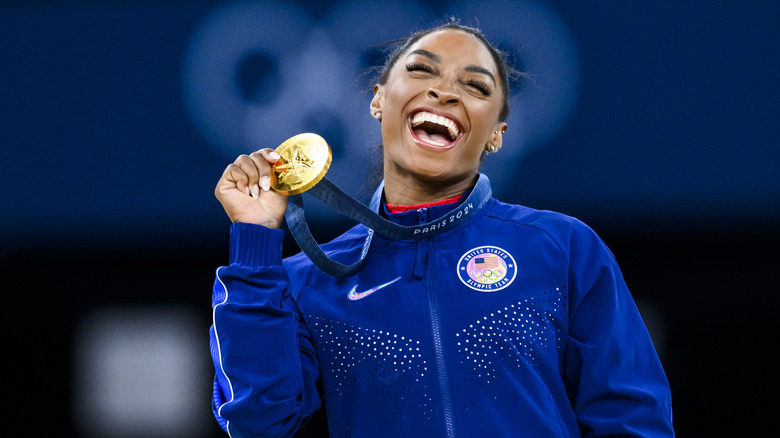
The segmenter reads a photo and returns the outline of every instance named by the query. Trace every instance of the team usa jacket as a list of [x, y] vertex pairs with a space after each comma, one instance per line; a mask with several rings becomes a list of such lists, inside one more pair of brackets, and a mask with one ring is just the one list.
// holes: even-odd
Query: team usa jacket
[[[339, 281], [320, 271], [302, 254], [282, 260], [283, 231], [242, 223], [231, 224], [229, 265], [218, 268], [213, 293], [212, 355], [216, 371], [212, 405], [218, 423], [233, 437], [286, 437], [294, 435], [324, 402], [331, 437], [486, 437], [673, 436], [670, 388], [654, 347], [612, 254], [591, 229], [574, 219], [561, 214], [506, 204], [490, 198], [482, 209], [466, 209], [471, 219], [434, 237], [417, 241], [395, 241], [374, 235], [360, 272]], [[367, 229], [360, 224], [322, 248], [340, 263], [351, 264], [361, 256]], [[411, 226], [437, 218], [452, 208], [446, 205], [387, 215], [394, 222]]]

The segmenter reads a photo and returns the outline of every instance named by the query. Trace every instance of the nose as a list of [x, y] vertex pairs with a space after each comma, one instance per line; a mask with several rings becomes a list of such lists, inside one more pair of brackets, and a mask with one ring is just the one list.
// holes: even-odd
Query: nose
[[455, 104], [459, 102], [459, 96], [455, 87], [450, 83], [446, 83], [442, 81], [430, 87], [427, 92], [428, 97], [437, 100], [441, 103], [448, 104]]

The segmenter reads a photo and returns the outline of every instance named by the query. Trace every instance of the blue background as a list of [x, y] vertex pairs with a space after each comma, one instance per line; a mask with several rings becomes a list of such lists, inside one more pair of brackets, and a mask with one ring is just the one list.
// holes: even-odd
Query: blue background
[[[243, 3], [213, 1], [93, 2], [0, 3], [0, 252], [8, 294], [15, 307], [30, 310], [10, 349], [25, 352], [19, 365], [37, 376], [13, 396], [35, 408], [30, 417], [46, 412], [59, 434], [74, 433], [68, 408], [70, 333], [86, 310], [108, 304], [185, 303], [202, 314], [205, 334], [210, 318], [209, 299], [214, 267], [226, 262], [228, 220], [212, 193], [216, 181], [238, 152], [275, 145], [304, 129], [322, 133], [334, 149], [334, 179], [357, 196], [362, 173], [352, 172], [363, 150], [380, 138], [368, 115], [369, 83], [358, 76], [380, 56], [375, 46], [442, 19], [449, 11], [444, 2], [387, 4], [387, 15], [377, 16], [343, 2], [288, 2], [293, 17], [306, 16], [306, 26], [270, 14], [255, 18], [255, 24], [297, 29], [299, 35], [231, 60], [221, 81], [249, 109], [278, 108], [303, 120], [265, 138], [244, 124], [246, 145], [211, 134], [209, 122], [192, 109], [199, 95], [191, 83], [194, 50], [217, 14]], [[661, 312], [666, 339], [663, 360], [673, 388], [676, 423], [680, 436], [758, 430], [770, 411], [762, 396], [775, 371], [764, 354], [775, 349], [778, 251], [780, 224], [779, 16], [778, 2], [555, 1], [525, 4], [550, 15], [538, 18], [556, 44], [547, 45], [541, 36], [527, 47], [508, 44], [516, 64], [534, 77], [513, 100], [519, 119], [508, 131], [503, 149], [486, 167], [500, 200], [568, 213], [590, 224], [614, 251], [634, 296]], [[529, 19], [503, 13], [511, 2], [475, 2], [475, 15], [458, 15], [465, 24], [478, 24], [490, 40], [501, 40]], [[332, 69], [296, 77], [287, 59], [294, 54], [317, 54], [327, 49], [340, 54]], [[328, 100], [328, 89], [354, 90], [353, 102], [365, 119], [317, 105]], [[351, 225], [328, 212], [311, 225], [320, 241]], [[296, 91], [317, 101], [297, 113], [277, 98]], [[292, 241], [284, 249], [289, 254], [296, 250]], [[45, 401], [32, 395], [49, 392]]]

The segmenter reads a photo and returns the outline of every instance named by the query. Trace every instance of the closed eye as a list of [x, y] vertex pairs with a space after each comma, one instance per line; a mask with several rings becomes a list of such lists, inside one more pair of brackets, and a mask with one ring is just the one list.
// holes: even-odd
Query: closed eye
[[426, 64], [418, 62], [412, 62], [408, 64], [407, 63], [406, 68], [408, 72], [420, 71], [432, 74], [434, 73], [434, 71], [432, 67]]
[[467, 85], [472, 87], [476, 89], [480, 92], [485, 96], [490, 96], [492, 93], [492, 91], [488, 85], [484, 82], [475, 79], [471, 79], [466, 82]]

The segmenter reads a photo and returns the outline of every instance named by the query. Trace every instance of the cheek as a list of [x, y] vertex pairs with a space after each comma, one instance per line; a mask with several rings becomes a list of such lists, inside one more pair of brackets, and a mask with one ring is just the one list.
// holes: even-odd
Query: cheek
[[472, 113], [471, 121], [472, 121], [471, 129], [473, 134], [477, 137], [482, 140], [483, 145], [489, 141], [493, 132], [498, 124], [498, 118], [499, 110], [496, 109], [495, 105], [486, 105]]
[[392, 112], [382, 116], [383, 117], [381, 129], [382, 140], [386, 148], [396, 148], [402, 139], [405, 127], [405, 121], [401, 120], [401, 116], [396, 113]]
[[497, 125], [501, 107], [501, 101], [497, 99], [496, 100], [484, 101], [479, 102], [479, 104], [474, 106], [474, 122], [482, 127], [488, 126], [491, 127]]

